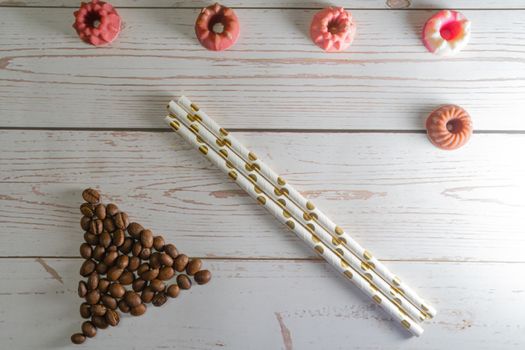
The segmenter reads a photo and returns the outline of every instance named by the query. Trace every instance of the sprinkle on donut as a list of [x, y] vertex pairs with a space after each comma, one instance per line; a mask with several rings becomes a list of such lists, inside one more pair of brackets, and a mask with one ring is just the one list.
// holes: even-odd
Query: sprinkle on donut
[[326, 52], [333, 52], [342, 51], [348, 48], [351, 44], [355, 36], [356, 28], [351, 15], [341, 7], [328, 7], [315, 14], [312, 20], [310, 28], [310, 34], [312, 41]]
[[422, 34], [422, 39], [425, 46], [429, 51], [437, 55], [448, 56], [456, 54], [466, 46], [470, 38], [470, 33], [471, 23], [464, 15], [459, 12], [450, 10], [441, 10], [426, 21]]
[[121, 28], [121, 18], [113, 6], [109, 3], [97, 0], [93, 0], [86, 3], [82, 2], [79, 10], [74, 12], [75, 22], [73, 25], [79, 37], [85, 42], [95, 46], [102, 46], [110, 43], [117, 38]]
[[198, 39], [202, 46], [209, 50], [216, 51], [226, 50], [235, 44], [239, 36], [240, 30], [239, 20], [233, 10], [217, 3], [214, 4], [203, 9], [197, 18], [195, 25], [195, 31]]
[[428, 117], [426, 121], [427, 136], [433, 144], [438, 147], [445, 150], [453, 150], [461, 147], [468, 142], [472, 134], [473, 130], [472, 122], [470, 117], [466, 110], [459, 106], [455, 105], [446, 105], [440, 107], [432, 112]]

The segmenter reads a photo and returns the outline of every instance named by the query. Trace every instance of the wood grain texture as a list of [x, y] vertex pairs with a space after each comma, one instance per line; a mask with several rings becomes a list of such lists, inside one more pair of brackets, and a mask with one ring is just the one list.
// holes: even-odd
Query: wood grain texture
[[0, 285], [0, 337], [4, 348], [21, 350], [32, 349], [68, 349], [89, 348], [120, 349], [124, 346], [139, 349], [286, 349], [285, 344], [294, 349], [348, 349], [348, 343], [355, 349], [443, 349], [444, 341], [449, 349], [523, 349], [525, 342], [522, 315], [515, 311], [524, 309], [525, 279], [508, 276], [520, 276], [525, 267], [523, 263], [506, 265], [502, 274], [502, 264], [456, 263], [393, 263], [393, 268], [414, 280], [413, 287], [421, 291], [440, 310], [437, 319], [425, 323], [425, 332], [421, 338], [410, 338], [376, 306], [351, 285], [333, 273], [330, 267], [323, 262], [299, 261], [238, 261], [206, 260], [204, 264], [214, 272], [210, 285], [193, 287], [189, 292], [182, 292], [178, 299], [170, 301], [161, 308], [150, 307], [144, 316], [136, 318], [124, 315], [118, 327], [100, 331], [98, 336], [79, 347], [69, 344], [69, 336], [80, 328], [81, 320], [77, 310], [81, 299], [75, 294], [81, 260], [44, 259], [65, 280], [63, 285], [32, 259], [0, 259], [0, 279], [5, 282]]
[[[373, 134], [261, 133], [235, 133], [249, 147], [336, 222], [350, 231], [362, 245], [383, 259], [399, 259], [523, 261], [524, 235], [525, 159], [516, 155], [516, 151], [525, 149], [525, 135], [475, 135], [466, 147], [454, 152], [443, 152], [432, 146], [423, 134]], [[97, 186], [135, 219], [199, 256], [295, 258], [314, 257], [313, 253], [209, 163], [171, 132], [23, 131], [10, 130], [0, 132], [0, 223], [4, 228], [0, 233], [0, 256], [75, 256], [82, 237], [78, 222], [80, 218], [81, 191], [88, 186]]]
[[421, 27], [432, 11], [391, 11], [355, 10], [354, 15], [358, 24], [358, 34], [355, 43], [347, 53], [323, 54], [311, 42], [306, 33], [314, 10], [238, 9], [244, 32], [232, 51], [217, 53], [205, 51], [195, 40], [193, 25], [198, 9], [122, 9], [125, 27], [118, 41], [109, 48], [93, 48], [80, 42], [71, 27], [72, 19], [71, 9], [5, 8], [0, 13], [2, 32], [0, 39], [0, 110], [3, 116], [0, 127], [46, 127], [159, 128], [165, 104], [170, 98], [183, 92], [221, 121], [225, 127], [251, 128], [423, 130], [423, 120], [430, 111], [444, 103], [455, 103], [463, 106], [473, 115], [475, 130], [525, 130], [525, 119], [521, 117], [525, 106], [525, 78], [521, 74], [525, 60], [524, 42], [525, 10], [464, 11], [474, 24], [472, 41], [464, 52], [455, 58], [441, 59], [426, 52], [419, 39]]

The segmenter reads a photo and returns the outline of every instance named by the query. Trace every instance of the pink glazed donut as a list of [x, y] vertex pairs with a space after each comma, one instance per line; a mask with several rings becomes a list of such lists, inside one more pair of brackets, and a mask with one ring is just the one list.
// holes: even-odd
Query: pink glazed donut
[[117, 38], [121, 28], [121, 18], [113, 6], [106, 2], [97, 0], [93, 0], [87, 3], [82, 2], [80, 9], [74, 12], [75, 22], [73, 25], [79, 37], [85, 42], [97, 46], [107, 45]]
[[202, 9], [195, 23], [195, 31], [198, 39], [202, 46], [209, 50], [216, 51], [221, 51], [230, 48], [237, 40], [239, 36], [240, 28], [239, 22], [235, 12], [231, 9], [216, 3], [203, 9]]
[[356, 31], [356, 27], [351, 15], [344, 8], [328, 7], [315, 14], [312, 20], [310, 28], [310, 35], [313, 42], [325, 51], [332, 52], [342, 51], [348, 48], [351, 44], [354, 38]]
[[470, 38], [470, 33], [471, 23], [464, 15], [459, 12], [450, 10], [442, 10], [435, 14], [425, 23], [422, 34], [422, 39], [425, 46], [429, 51], [437, 55], [448, 56], [455, 54], [466, 46]]

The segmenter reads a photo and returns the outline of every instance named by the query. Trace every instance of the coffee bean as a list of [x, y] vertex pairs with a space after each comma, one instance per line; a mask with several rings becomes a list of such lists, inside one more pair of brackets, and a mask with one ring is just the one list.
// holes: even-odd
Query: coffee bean
[[159, 279], [155, 279], [150, 282], [150, 284], [151, 288], [156, 292], [160, 292], [164, 291], [165, 287], [165, 286], [164, 282]]
[[151, 302], [155, 294], [155, 293], [151, 287], [149, 286], [145, 286], [141, 294], [141, 299], [144, 303], [148, 303]]
[[109, 266], [113, 266], [119, 255], [116, 251], [112, 251], [107, 253], [103, 260], [103, 262]]
[[164, 266], [166, 267], [161, 268], [157, 277], [158, 279], [163, 280], [168, 280], [172, 278], [175, 274], [175, 272], [173, 268], [168, 266]]
[[108, 270], [107, 275], [108, 280], [113, 281], [115, 281], [119, 279], [122, 274], [124, 270], [120, 268], [117, 266], [113, 266]]
[[86, 216], [83, 216], [80, 221], [80, 225], [81, 227], [84, 231], [88, 231], [90, 226], [91, 220], [91, 218]]
[[103, 304], [109, 309], [111, 309], [113, 310], [117, 308], [117, 300], [111, 296], [109, 295], [103, 295], [101, 299]]
[[121, 298], [126, 293], [125, 289], [123, 285], [119, 283], [114, 283], [109, 286], [108, 290], [111, 296], [115, 297], [116, 298]]
[[192, 276], [200, 270], [202, 266], [202, 260], [198, 258], [194, 258], [196, 259], [192, 259], [188, 264], [186, 268], [186, 273], [191, 276]]
[[91, 311], [93, 315], [98, 316], [103, 316], [106, 314], [107, 310], [107, 309], [104, 305], [100, 304], [96, 304], [91, 307]]
[[91, 305], [97, 304], [99, 302], [100, 298], [100, 292], [97, 290], [92, 290], [88, 292], [85, 297], [87, 303]]
[[105, 314], [105, 318], [107, 322], [110, 326], [115, 326], [119, 324], [120, 318], [118, 312], [117, 312], [113, 310], [107, 310], [109, 311]]
[[80, 305], [80, 314], [82, 318], [87, 318], [91, 317], [91, 305], [89, 305], [89, 304], [85, 302]]
[[80, 275], [86, 277], [88, 276], [95, 270], [96, 264], [93, 260], [89, 259], [87, 260], [85, 260], [80, 269]]
[[124, 299], [128, 305], [132, 308], [141, 304], [141, 299], [140, 295], [135, 292], [131, 291], [127, 291], [125, 294]]
[[101, 275], [102, 275], [106, 274], [109, 268], [105, 263], [101, 262], [102, 263], [97, 264], [96, 269], [97, 272]]
[[121, 299], [118, 304], [118, 307], [121, 312], [125, 313], [129, 313], [131, 309], [129, 306], [125, 301], [126, 300]]
[[114, 264], [120, 268], [124, 269], [128, 266], [129, 262], [129, 257], [126, 255], [121, 255], [120, 257], [119, 255]]
[[112, 233], [116, 230], [116, 226], [114, 220], [109, 216], [108, 216], [104, 219], [103, 224], [103, 226], [106, 231]]
[[98, 243], [104, 247], [104, 248], [108, 248], [111, 244], [112, 240], [111, 236], [107, 231], [106, 233], [105, 231], [100, 234], [99, 241], [101, 243]]
[[79, 249], [81, 257], [85, 259], [90, 259], [92, 255], [92, 248], [89, 244], [85, 243], [83, 243], [80, 245], [80, 249]]
[[131, 315], [135, 316], [139, 316], [143, 315], [146, 311], [147, 308], [145, 304], [141, 304], [139, 305], [130, 309], [132, 310], [130, 311]]
[[91, 321], [96, 328], [102, 329], [106, 329], [108, 326], [108, 324], [104, 317], [100, 316], [92, 316]]
[[105, 293], [108, 289], [111, 283], [108, 279], [104, 278], [101, 278], [98, 285], [98, 289], [101, 293]]
[[150, 269], [150, 265], [147, 263], [145, 262], [141, 264], [140, 265], [137, 270], [137, 274], [140, 276], [143, 273], [149, 270]]
[[118, 252], [118, 247], [114, 245], [110, 245], [107, 249], [106, 247], [106, 251], [109, 252]]
[[125, 233], [123, 230], [119, 229], [118, 229], [113, 233], [112, 244], [118, 247], [120, 247], [125, 241]]
[[120, 276], [119, 281], [122, 285], [131, 285], [134, 280], [134, 275], [132, 272], [128, 271], [123, 271], [122, 275]]
[[187, 275], [183, 274], [177, 276], [177, 283], [180, 288], [184, 290], [190, 289], [192, 284], [191, 281]]
[[160, 256], [160, 260], [162, 265], [169, 266], [170, 268], [173, 264], [173, 259], [170, 255], [163, 253]]
[[171, 284], [167, 289], [166, 293], [169, 297], [174, 298], [175, 298], [179, 295], [180, 291], [180, 289], [178, 285], [176, 284]]
[[99, 219], [104, 220], [106, 216], [106, 207], [102, 204], [98, 204], [95, 208], [95, 214]]
[[151, 230], [147, 229], [144, 229], [140, 234], [140, 239], [142, 246], [146, 248], [150, 248], [153, 247], [153, 234]]
[[93, 218], [95, 208], [93, 204], [89, 203], [83, 203], [80, 207], [80, 211], [83, 215], [91, 218], [92, 216]]
[[139, 255], [140, 258], [144, 260], [148, 260], [151, 255], [151, 249], [149, 248], [143, 248]]
[[154, 279], [158, 276], [159, 272], [159, 269], [150, 269], [140, 274], [140, 276], [141, 278], [147, 281], [150, 281]]
[[197, 283], [197, 284], [201, 285], [205, 284], [209, 282], [211, 278], [211, 272], [208, 270], [200, 270], [202, 271], [198, 271], [195, 275], [194, 278]]
[[90, 291], [91, 290], [97, 289], [99, 283], [100, 277], [99, 279], [99, 275], [96, 271], [89, 275], [87, 282], [87, 287]]
[[174, 244], [168, 244], [164, 246], [164, 251], [173, 259], [175, 259], [178, 255], [178, 251]]
[[86, 232], [84, 235], [84, 239], [88, 244], [93, 245], [97, 245], [99, 241], [99, 240], [98, 236], [93, 234], [89, 232]]
[[81, 298], [85, 297], [88, 291], [88, 289], [86, 283], [83, 281], [79, 281], [78, 286], [78, 294]]
[[134, 280], [132, 284], [132, 289], [136, 292], [141, 292], [144, 288], [146, 286], [147, 282], [141, 278], [138, 278]]
[[129, 257], [129, 262], [127, 268], [127, 270], [132, 272], [137, 271], [141, 263], [141, 262], [140, 258], [136, 257], [131, 257], [130, 259]]
[[92, 258], [99, 261], [103, 260], [105, 254], [105, 250], [106, 250], [102, 245], [98, 245], [94, 247], [92, 255]]
[[167, 300], [167, 295], [166, 297], [165, 293], [161, 292], [161, 293], [156, 294], [153, 299], [152, 302], [153, 305], [158, 307], [163, 305]]
[[153, 240], [153, 245], [154, 249], [160, 252], [161, 251], [164, 249], [165, 241], [163, 237], [161, 236], [155, 236]]
[[116, 227], [120, 229], [126, 229], [129, 224], [129, 222], [128, 215], [124, 212], [120, 212], [113, 216], [114, 222]]
[[140, 238], [140, 235], [143, 230], [144, 230], [143, 226], [135, 222], [133, 222], [128, 225], [127, 230], [131, 237], [135, 238], [136, 239]]
[[82, 196], [85, 201], [89, 203], [94, 204], [98, 203], [100, 199], [100, 195], [98, 191], [94, 189], [90, 188], [83, 190]]
[[126, 238], [125, 238], [124, 242], [119, 248], [120, 251], [124, 254], [128, 254], [131, 252], [134, 241], [132, 238], [128, 237]]
[[131, 251], [133, 256], [139, 256], [143, 248], [140, 242], [139, 243], [138, 241], [134, 243]]
[[185, 254], [180, 254], [175, 258], [173, 266], [174, 268], [177, 272], [181, 272], [184, 271], [188, 263], [189, 259]]
[[113, 203], [109, 203], [106, 207], [106, 213], [111, 216], [113, 216], [119, 212], [119, 211], [118, 207], [114, 204]]
[[149, 265], [153, 268], [160, 268], [162, 264], [161, 263], [160, 258], [160, 254], [159, 252], [155, 252], [151, 254], [149, 260]]
[[104, 227], [103, 222], [103, 221], [99, 219], [95, 219], [90, 221], [89, 232], [94, 233], [92, 234], [98, 235], [103, 232]]
[[91, 338], [95, 336], [97, 332], [96, 328], [93, 324], [93, 323], [89, 321], [85, 321], [82, 325], [81, 327], [83, 334], [87, 337]]
[[71, 338], [72, 343], [77, 344], [81, 344], [85, 342], [86, 338], [83, 334], [80, 333], [76, 333], [72, 335]]

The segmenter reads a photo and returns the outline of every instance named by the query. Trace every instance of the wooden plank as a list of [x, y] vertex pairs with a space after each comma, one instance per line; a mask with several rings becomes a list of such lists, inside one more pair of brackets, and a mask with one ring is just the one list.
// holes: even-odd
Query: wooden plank
[[446, 103], [460, 104], [472, 113], [476, 130], [525, 130], [525, 119], [521, 117], [525, 106], [525, 77], [521, 76], [525, 55], [520, 43], [525, 40], [525, 11], [508, 10], [488, 11], [464, 11], [474, 24], [472, 41], [465, 51], [455, 58], [441, 59], [426, 52], [420, 41], [420, 30], [430, 11], [390, 11], [358, 10], [354, 12], [359, 28], [355, 45], [345, 54], [324, 54], [313, 45], [307, 34], [313, 10], [238, 10], [244, 29], [240, 41], [231, 51], [219, 53], [209, 52], [200, 47], [194, 37], [193, 25], [198, 9], [122, 9], [126, 26], [117, 42], [109, 48], [92, 48], [79, 41], [71, 27], [71, 9], [7, 8], [0, 12], [3, 32], [0, 41], [0, 112], [6, 117], [1, 119], [0, 127], [103, 127], [159, 128], [165, 104], [173, 96], [184, 92], [230, 128], [368, 129], [423, 130], [425, 116], [437, 106]]
[[[428, 0], [339, 0], [336, 5], [352, 9], [439, 9], [443, 8], [460, 9], [525, 8], [525, 4], [520, 0], [486, 0], [482, 1], [468, 0], [440, 0], [439, 2]], [[289, 0], [230, 0], [221, 2], [230, 7], [253, 8], [321, 8], [327, 6], [327, 2], [319, 1]], [[210, 5], [210, 1], [198, 0], [157, 0], [153, 1], [145, 0], [114, 0], [110, 2], [117, 7], [145, 7], [149, 8], [162, 7], [176, 7], [199, 8]], [[78, 1], [74, 0], [1, 0], [0, 6], [12, 6], [16, 7], [33, 6], [56, 7], [78, 7]]]
[[[516, 156], [516, 151], [525, 149], [525, 135], [476, 134], [465, 148], [452, 152], [440, 151], [431, 145], [424, 134], [397, 134], [235, 133], [242, 141], [339, 224], [352, 232], [358, 241], [384, 259], [406, 259], [523, 261], [525, 219], [523, 215], [525, 192], [525, 159]], [[89, 186], [99, 187], [134, 218], [187, 250], [199, 256], [297, 258], [314, 256], [292, 233], [286, 230], [222, 174], [171, 132], [11, 131], [0, 132], [0, 223], [4, 228], [0, 233], [0, 256], [75, 256], [82, 236], [78, 223], [82, 189]]]
[[[380, 310], [356, 289], [334, 273], [324, 262], [262, 261], [228, 261], [215, 260], [204, 262], [213, 272], [213, 278], [209, 285], [195, 287], [159, 308], [150, 307], [144, 316], [136, 318], [124, 315], [118, 327], [100, 331], [96, 338], [86, 341], [85, 347], [111, 349], [133, 348], [222, 349], [347, 349], [350, 343], [354, 349], [439, 349], [443, 343], [452, 349], [523, 349], [525, 338], [520, 310], [524, 308], [525, 279], [516, 277], [523, 273], [524, 264], [462, 263], [393, 263], [393, 268], [414, 280], [413, 286], [426, 296], [438, 309], [437, 319], [424, 323], [425, 332], [422, 337], [411, 339]], [[78, 314], [79, 299], [76, 293], [80, 260], [65, 260], [47, 259], [43, 261], [62, 278], [63, 284], [44, 269], [39, 262], [29, 259], [0, 259], [0, 276], [4, 282], [0, 286], [0, 337], [3, 347], [13, 349], [78, 349], [69, 343], [69, 336], [80, 328], [81, 320]]]

